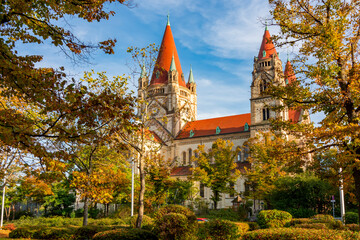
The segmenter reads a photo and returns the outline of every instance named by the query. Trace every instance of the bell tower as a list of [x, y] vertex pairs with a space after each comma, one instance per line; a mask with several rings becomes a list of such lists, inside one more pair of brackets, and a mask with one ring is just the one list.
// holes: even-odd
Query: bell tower
[[167, 140], [174, 139], [188, 121], [196, 120], [197, 115], [196, 91], [196, 87], [191, 68], [188, 83], [185, 82], [184, 76], [175, 44], [170, 25], [169, 17], [168, 15], [167, 23], [156, 62], [149, 85], [146, 90], [146, 98], [148, 105], [148, 110], [151, 120], [149, 124], [149, 129], [157, 133], [158, 136], [167, 135]]
[[266, 89], [272, 84], [280, 85], [284, 84], [284, 78], [282, 68], [282, 64], [271, 38], [269, 31], [266, 26], [258, 56], [254, 58], [254, 62], [252, 75], [251, 94], [251, 136], [254, 136], [256, 131], [265, 131], [271, 128], [269, 118], [285, 117], [283, 112], [277, 112], [271, 111], [271, 106], [275, 106], [281, 104], [281, 102], [274, 99], [266, 93]]

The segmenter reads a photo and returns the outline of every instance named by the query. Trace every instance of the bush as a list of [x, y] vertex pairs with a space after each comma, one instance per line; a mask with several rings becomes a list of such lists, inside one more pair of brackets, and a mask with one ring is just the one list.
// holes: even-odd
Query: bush
[[359, 217], [358, 213], [352, 212], [348, 212], [346, 213], [345, 214], [345, 223], [348, 224], [358, 224], [359, 222]]
[[227, 220], [216, 219], [212, 219], [207, 222], [206, 222], [200, 226], [198, 233], [198, 238], [201, 240], [235, 240], [239, 239], [240, 235], [241, 235], [238, 226], [234, 223], [231, 222]]
[[287, 212], [278, 210], [262, 210], [258, 215], [258, 219], [257, 221], [261, 228], [277, 228], [285, 226], [285, 224], [290, 223], [290, 222], [292, 218], [291, 214]]
[[125, 220], [123, 219], [129, 218], [127, 217], [131, 215], [131, 207], [127, 205], [121, 205], [121, 206], [117, 208], [115, 212], [110, 215], [111, 218], [119, 218]]
[[15, 221], [15, 225], [18, 227], [33, 226], [38, 226], [59, 227], [67, 226], [71, 225], [80, 226], [82, 225], [82, 218], [66, 218], [58, 216], [54, 216], [54, 217], [45, 218], [43, 217], [37, 218], [23, 217], [19, 220]]
[[290, 221], [290, 226], [292, 226], [300, 224], [309, 224], [313, 223], [311, 219], [307, 218], [295, 218]]
[[346, 224], [345, 227], [345, 229], [358, 232], [360, 231], [360, 226], [357, 224]]
[[79, 228], [74, 232], [74, 236], [73, 239], [75, 240], [92, 239], [95, 234], [101, 232], [107, 231], [112, 229], [112, 228], [108, 226], [104, 226], [88, 225], [89, 226], [84, 226]]
[[211, 219], [221, 219], [233, 221], [238, 221], [243, 220], [242, 216], [241, 215], [238, 211], [234, 211], [234, 210], [230, 208], [228, 209], [223, 209], [213, 210], [209, 210], [207, 217]]
[[327, 225], [332, 229], [341, 230], [345, 229], [344, 224], [339, 220], [335, 220], [331, 222]]
[[234, 224], [236, 224], [238, 228], [238, 230], [240, 235], [242, 235], [250, 229], [250, 227], [248, 223], [238, 222]]
[[329, 223], [334, 221], [335, 220], [333, 216], [325, 214], [318, 214], [316, 215], [311, 218], [312, 220], [312, 222], [323, 223]]
[[34, 231], [38, 230], [33, 228], [31, 229], [27, 227], [20, 227], [14, 230], [9, 233], [9, 238], [33, 238]]
[[182, 214], [186, 216], [190, 222], [195, 223], [197, 222], [196, 216], [195, 216], [194, 212], [187, 208], [183, 206], [179, 205], [168, 205], [159, 209], [154, 215], [154, 219], [155, 221], [158, 219], [162, 218], [165, 214], [174, 213], [178, 213]]
[[158, 240], [157, 236], [149, 231], [146, 230], [133, 228], [134, 229], [123, 230], [117, 229], [119, 230], [113, 230], [97, 233], [93, 238], [93, 240], [119, 240], [117, 239], [126, 240]]
[[9, 224], [4, 225], [3, 229], [5, 230], [9, 230], [12, 231], [16, 229], [15, 225], [13, 223], [9, 223]]
[[304, 223], [302, 224], [297, 224], [294, 226], [292, 227], [299, 228], [315, 229], [328, 229], [328, 226], [324, 223]]
[[242, 240], [303, 240], [319, 240], [334, 239], [351, 240], [360, 238], [360, 234], [355, 232], [347, 231], [343, 231], [323, 229], [311, 229], [289, 228], [280, 228], [276, 229], [264, 229], [245, 233]]
[[120, 225], [124, 225], [125, 223], [122, 219], [116, 218], [102, 218], [98, 219], [89, 219], [89, 225], [98, 225], [103, 226]]
[[[153, 224], [154, 222], [152, 218], [146, 215], [143, 215], [142, 223], [141, 227], [142, 229], [152, 231], [154, 227], [153, 228]], [[136, 223], [138, 215], [137, 214], [133, 216], [132, 216], [130, 220], [130, 226], [131, 228], [135, 228], [136, 227]]]
[[43, 227], [34, 232], [33, 237], [33, 238], [38, 239], [49, 239], [66, 240], [70, 239], [74, 232], [75, 231], [70, 228], [55, 228]]
[[251, 231], [255, 230], [260, 229], [260, 227], [258, 223], [256, 222], [247, 222], [248, 226], [249, 226], [249, 230]]
[[168, 239], [177, 240], [182, 240], [193, 239], [193, 236], [195, 228], [194, 226], [188, 219], [184, 214], [178, 213], [169, 213], [164, 215], [156, 221], [156, 225], [158, 233], [159, 239], [168, 240]]

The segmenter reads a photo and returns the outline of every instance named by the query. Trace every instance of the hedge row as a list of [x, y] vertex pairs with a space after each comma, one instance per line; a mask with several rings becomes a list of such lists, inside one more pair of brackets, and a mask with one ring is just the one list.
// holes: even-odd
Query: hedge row
[[360, 238], [360, 233], [348, 231], [344, 231], [323, 229], [311, 229], [289, 228], [278, 228], [276, 229], [264, 229], [245, 233], [243, 236], [243, 240], [325, 240], [334, 239], [351, 240]]

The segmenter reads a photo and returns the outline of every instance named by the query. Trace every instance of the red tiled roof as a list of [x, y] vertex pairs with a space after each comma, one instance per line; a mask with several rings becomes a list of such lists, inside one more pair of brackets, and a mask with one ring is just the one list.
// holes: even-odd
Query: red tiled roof
[[285, 79], [288, 79], [288, 83], [286, 84], [289, 84], [295, 81], [296, 81], [296, 77], [292, 66], [289, 60], [288, 60], [285, 67], [284, 75]]
[[192, 166], [179, 166], [181, 167], [177, 167], [173, 168], [170, 175], [173, 176], [187, 176], [192, 174], [191, 167]]
[[[273, 54], [276, 54], [276, 50], [274, 45], [272, 41], [271, 42], [271, 37], [269, 31], [266, 29], [264, 33], [263, 38], [259, 52], [258, 57], [259, 60], [264, 59], [270, 58]], [[266, 54], [264, 57], [263, 52], [264, 50]]]
[[249, 127], [251, 124], [251, 113], [236, 115], [216, 118], [200, 120], [188, 122], [183, 129], [179, 134], [176, 139], [181, 139], [190, 138], [190, 131], [193, 131], [194, 135], [191, 137], [197, 137], [217, 135], [216, 132], [217, 127], [219, 127], [220, 131], [219, 135], [231, 133], [243, 132], [245, 124], [248, 123]]
[[295, 110], [291, 109], [290, 109], [288, 113], [289, 115], [289, 120], [290, 120], [295, 123], [299, 122], [300, 117], [301, 113], [301, 108], [299, 108]]
[[178, 82], [180, 86], [186, 87], [185, 81], [181, 77], [183, 73], [178, 55], [175, 44], [170, 25], [167, 25], [164, 34], [160, 48], [158, 56], [154, 69], [150, 83], [150, 85], [159, 84], [164, 84], [168, 82], [168, 72], [170, 68], [172, 57], [174, 56], [175, 65], [178, 72]]

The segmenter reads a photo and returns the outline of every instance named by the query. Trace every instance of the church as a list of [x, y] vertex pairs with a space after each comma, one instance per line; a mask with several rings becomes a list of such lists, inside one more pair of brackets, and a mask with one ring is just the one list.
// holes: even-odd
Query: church
[[[288, 60], [283, 71], [283, 66], [273, 43], [268, 28], [264, 30], [263, 40], [259, 39], [259, 47], [258, 55], [254, 57], [252, 76], [250, 106], [250, 112], [231, 116], [225, 116], [216, 118], [197, 120], [197, 103], [196, 82], [191, 68], [186, 80], [182, 70], [179, 57], [168, 18], [165, 30], [158, 54], [157, 60], [150, 79], [146, 77], [144, 68], [139, 79], [138, 96], [147, 101], [147, 110], [149, 117], [148, 128], [162, 144], [160, 152], [166, 159], [170, 159], [174, 167], [171, 176], [185, 180], [191, 173], [193, 151], [200, 145], [205, 145], [206, 150], [210, 148], [213, 142], [219, 138], [232, 141], [235, 148], [241, 149], [236, 159], [238, 170], [243, 171], [245, 166], [249, 167], [247, 160], [249, 154], [247, 148], [243, 146], [246, 141], [260, 131], [266, 131], [270, 129], [270, 118], [280, 118], [294, 122], [310, 121], [308, 114], [300, 110], [284, 110], [280, 112], [274, 112], [268, 107], [281, 104], [280, 100], [275, 100], [263, 93], [270, 83], [284, 85], [296, 80], [290, 61]], [[211, 190], [198, 183], [199, 196], [210, 203]], [[218, 204], [219, 208], [231, 207], [234, 196], [223, 194], [222, 199]], [[240, 177], [234, 187], [240, 196], [245, 192], [245, 179]]]

